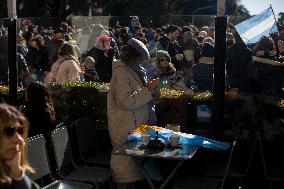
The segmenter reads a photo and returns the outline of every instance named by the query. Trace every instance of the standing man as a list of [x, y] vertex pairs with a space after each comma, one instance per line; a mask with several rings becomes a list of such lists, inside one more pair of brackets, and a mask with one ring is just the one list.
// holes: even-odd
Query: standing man
[[55, 29], [51, 40], [49, 41], [47, 45], [48, 51], [48, 60], [51, 67], [53, 63], [54, 63], [52, 59], [53, 58], [54, 48], [55, 45], [54, 44], [59, 40], [64, 40], [64, 30], [62, 28], [59, 28]]
[[250, 80], [249, 82], [249, 77], [251, 77], [252, 73], [250, 73], [250, 68], [249, 70], [250, 65], [252, 62], [252, 52], [243, 41], [242, 39], [236, 31], [235, 34], [235, 43], [229, 47], [227, 48], [226, 65], [227, 77], [228, 81], [227, 81], [229, 89], [230, 88], [238, 88], [241, 90], [245, 90], [245, 91], [249, 90]]
[[171, 58], [172, 62], [176, 68], [177, 70], [181, 70], [182, 63], [183, 57], [182, 50], [177, 40], [179, 34], [179, 30], [178, 26], [174, 25], [169, 25], [166, 31], [167, 33], [162, 37], [160, 39], [157, 45], [157, 50], [164, 50], [168, 52]]

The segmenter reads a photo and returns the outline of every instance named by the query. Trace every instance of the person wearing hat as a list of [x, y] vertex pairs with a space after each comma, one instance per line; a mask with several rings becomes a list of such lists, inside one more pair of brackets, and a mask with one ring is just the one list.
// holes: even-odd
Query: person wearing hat
[[156, 73], [160, 80], [161, 80], [160, 85], [163, 85], [160, 87], [176, 89], [177, 90], [181, 90], [187, 93], [188, 94], [192, 94], [193, 92], [192, 90], [188, 88], [185, 84], [184, 75], [181, 73], [176, 71], [176, 69], [172, 63], [171, 62], [171, 58], [168, 52], [166, 51], [161, 50], [157, 51], [157, 61], [155, 65], [155, 67]]
[[169, 76], [175, 74], [176, 70], [176, 69], [172, 63], [171, 62], [171, 58], [168, 52], [163, 50], [158, 50], [156, 54], [157, 54], [157, 61], [155, 65], [156, 73], [159, 76], [160, 80], [167, 80]]
[[102, 82], [110, 82], [112, 75], [112, 64], [114, 57], [114, 50], [111, 46], [111, 42], [112, 38], [104, 34], [101, 34], [97, 39], [92, 55], [96, 63], [95, 68], [99, 76], [99, 81]]
[[[129, 134], [130, 133], [139, 126], [144, 124], [152, 125], [156, 121], [153, 103], [153, 94], [159, 82], [159, 79], [148, 80], [145, 67], [146, 61], [150, 59], [149, 53], [145, 45], [137, 39], [132, 38], [125, 47], [122, 48], [121, 61], [113, 65], [113, 73], [108, 94], [107, 101], [108, 128], [112, 145], [114, 151], [124, 144]], [[138, 188], [148, 188], [142, 185], [144, 178], [143, 172], [141, 170], [135, 163], [131, 157], [113, 154], [111, 155], [111, 167], [114, 179], [119, 189]]]

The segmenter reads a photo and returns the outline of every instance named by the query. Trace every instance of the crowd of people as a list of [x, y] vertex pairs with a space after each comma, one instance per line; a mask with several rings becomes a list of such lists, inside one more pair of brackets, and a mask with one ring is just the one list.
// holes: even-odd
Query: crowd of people
[[[19, 78], [24, 86], [33, 80], [47, 82], [97, 81], [102, 82], [110, 82], [112, 75], [112, 69], [116, 63], [120, 61], [122, 48], [128, 43], [129, 39], [134, 38], [145, 44], [150, 54], [150, 59], [147, 66], [148, 74], [158, 75], [163, 78], [161, 81], [166, 87], [184, 90], [189, 93], [196, 91], [212, 91], [214, 76], [213, 72], [214, 64], [214, 28], [207, 26], [199, 28], [191, 24], [181, 27], [174, 25], [163, 26], [155, 29], [142, 26], [137, 16], [131, 17], [129, 26], [121, 26], [117, 24], [111, 27], [104, 26], [100, 24], [94, 24], [89, 26], [78, 28], [68, 22], [63, 22], [56, 28], [49, 27], [47, 28], [30, 24], [23, 24], [18, 31], [17, 42], [17, 52], [19, 68]], [[261, 91], [272, 95], [281, 96], [283, 85], [283, 76], [281, 76], [283, 57], [283, 52], [284, 28], [279, 26], [279, 32], [273, 34], [269, 37], [263, 36], [261, 40], [256, 44], [252, 46], [247, 46], [242, 40], [232, 25], [229, 24], [227, 31], [226, 85], [226, 89], [233, 88], [239, 88], [250, 92]]]

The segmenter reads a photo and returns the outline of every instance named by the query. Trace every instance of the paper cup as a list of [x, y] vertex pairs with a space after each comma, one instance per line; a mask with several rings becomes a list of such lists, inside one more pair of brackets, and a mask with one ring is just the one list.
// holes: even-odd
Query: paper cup
[[169, 138], [171, 145], [172, 146], [178, 146], [180, 138], [180, 136], [178, 135], [171, 135]]

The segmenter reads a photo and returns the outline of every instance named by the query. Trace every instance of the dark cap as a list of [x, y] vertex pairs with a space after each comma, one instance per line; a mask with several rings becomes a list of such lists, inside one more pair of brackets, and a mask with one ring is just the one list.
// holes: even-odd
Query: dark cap
[[64, 33], [64, 30], [61, 28], [57, 28], [54, 30], [54, 34], [59, 33]]

